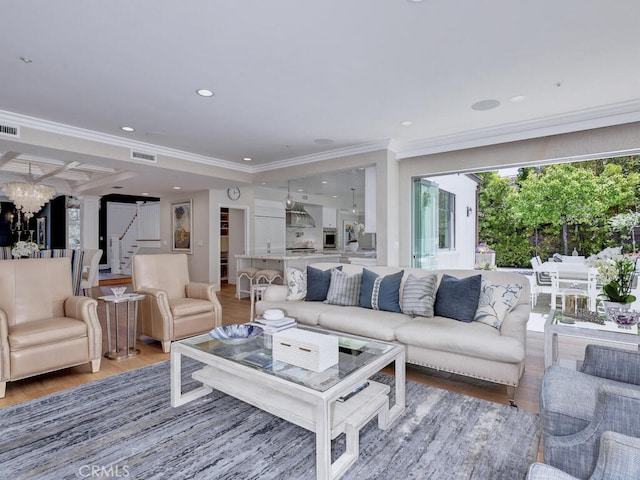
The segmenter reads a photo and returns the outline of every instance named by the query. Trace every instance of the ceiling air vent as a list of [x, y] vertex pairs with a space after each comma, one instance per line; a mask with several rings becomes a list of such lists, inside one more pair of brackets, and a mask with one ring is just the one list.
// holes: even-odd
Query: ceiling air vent
[[19, 127], [4, 125], [0, 124], [0, 135], [5, 136], [20, 138], [20, 131]]
[[131, 159], [137, 160], [141, 160], [147, 162], [157, 163], [157, 159], [155, 154], [148, 153], [131, 150]]

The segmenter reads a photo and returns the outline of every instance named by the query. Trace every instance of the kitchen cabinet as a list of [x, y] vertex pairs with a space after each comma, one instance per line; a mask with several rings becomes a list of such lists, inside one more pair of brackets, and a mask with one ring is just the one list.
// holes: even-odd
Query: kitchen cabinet
[[254, 251], [257, 253], [284, 253], [286, 232], [285, 223], [285, 210], [282, 202], [263, 200], [256, 200], [254, 223]]
[[322, 210], [322, 217], [323, 219], [322, 224], [323, 228], [336, 228], [337, 222], [337, 208], [323, 207]]

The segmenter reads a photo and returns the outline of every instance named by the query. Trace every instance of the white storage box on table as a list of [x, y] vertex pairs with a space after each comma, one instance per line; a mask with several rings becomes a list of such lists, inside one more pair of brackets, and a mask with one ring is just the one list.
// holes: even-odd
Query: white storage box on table
[[273, 353], [273, 360], [285, 362], [299, 367], [318, 372], [322, 371], [338, 363], [338, 337], [295, 328], [274, 333], [272, 349]]

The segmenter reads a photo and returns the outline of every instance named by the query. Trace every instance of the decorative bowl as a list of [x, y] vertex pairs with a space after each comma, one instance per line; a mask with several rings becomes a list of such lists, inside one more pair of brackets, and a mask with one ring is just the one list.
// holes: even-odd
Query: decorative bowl
[[127, 287], [113, 287], [115, 288], [111, 288], [111, 290], [114, 296], [119, 297], [121, 297], [125, 292]]
[[263, 318], [267, 320], [280, 320], [284, 318], [285, 316], [283, 311], [279, 309], [267, 309], [263, 314]]
[[621, 328], [630, 328], [638, 323], [640, 319], [640, 312], [635, 310], [631, 310], [630, 305], [611, 302], [605, 302], [605, 309], [608, 319], [614, 322]]
[[227, 344], [241, 344], [252, 340], [257, 336], [263, 333], [263, 329], [255, 325], [243, 324], [234, 324], [230, 325], [222, 326], [216, 328], [209, 332], [209, 335], [213, 338]]

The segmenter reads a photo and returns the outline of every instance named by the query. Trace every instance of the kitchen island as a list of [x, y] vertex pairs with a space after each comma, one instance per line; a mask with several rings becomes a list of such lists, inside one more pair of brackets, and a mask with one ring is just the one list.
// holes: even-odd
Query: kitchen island
[[[294, 268], [305, 271], [307, 266], [315, 263], [330, 262], [339, 262], [342, 254], [338, 252], [326, 253], [319, 253], [289, 254], [261, 253], [236, 255], [237, 269], [238, 272], [241, 268], [254, 267], [264, 270], [269, 269], [282, 271], [283, 275], [287, 268]], [[246, 292], [250, 291], [247, 278], [237, 279], [237, 289], [239, 297], [249, 295], [245, 293], [243, 295], [239, 292]]]

